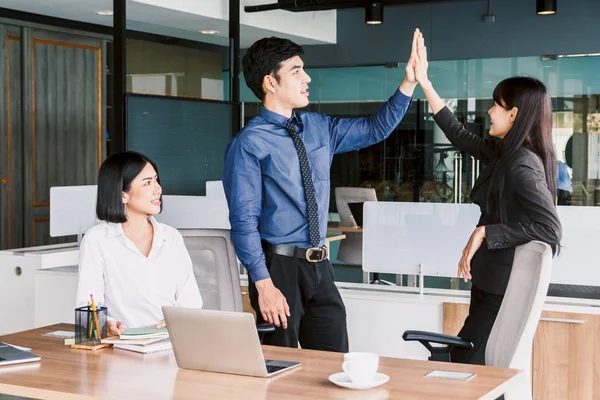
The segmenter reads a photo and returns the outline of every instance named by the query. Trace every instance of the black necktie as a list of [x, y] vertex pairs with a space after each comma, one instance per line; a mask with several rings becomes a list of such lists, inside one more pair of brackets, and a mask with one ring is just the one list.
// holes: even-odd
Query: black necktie
[[291, 119], [286, 125], [285, 128], [289, 133], [293, 141], [299, 157], [302, 180], [304, 188], [307, 211], [308, 226], [310, 242], [313, 247], [318, 247], [320, 240], [319, 228], [318, 207], [316, 201], [314, 187], [309, 163], [304, 144], [297, 132]]

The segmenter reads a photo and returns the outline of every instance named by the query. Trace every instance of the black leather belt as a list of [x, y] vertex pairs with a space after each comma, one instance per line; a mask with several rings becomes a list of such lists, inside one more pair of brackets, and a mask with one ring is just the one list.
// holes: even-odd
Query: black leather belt
[[264, 251], [293, 258], [297, 258], [305, 260], [312, 263], [320, 262], [328, 257], [328, 251], [326, 246], [319, 248], [304, 248], [283, 244], [274, 245], [264, 241], [262, 243], [262, 247]]

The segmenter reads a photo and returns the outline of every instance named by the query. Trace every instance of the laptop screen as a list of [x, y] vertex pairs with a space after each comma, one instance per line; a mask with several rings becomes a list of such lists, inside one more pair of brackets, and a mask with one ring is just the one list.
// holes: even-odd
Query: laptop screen
[[348, 203], [348, 206], [355, 221], [358, 227], [362, 227], [363, 225], [363, 208], [364, 202], [355, 202], [353, 203]]

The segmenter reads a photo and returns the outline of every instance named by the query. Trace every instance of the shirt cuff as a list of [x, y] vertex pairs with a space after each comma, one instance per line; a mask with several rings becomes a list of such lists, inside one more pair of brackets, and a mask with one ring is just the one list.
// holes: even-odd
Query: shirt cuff
[[505, 234], [505, 228], [504, 224], [488, 224], [490, 225], [485, 225], [486, 241], [487, 246], [489, 250], [502, 249], [512, 247], [509, 243], [508, 239]]
[[252, 270], [248, 272], [252, 281], [252, 282], [256, 282], [262, 280], [270, 278], [270, 275], [266, 265], [261, 265], [259, 266], [255, 266]]

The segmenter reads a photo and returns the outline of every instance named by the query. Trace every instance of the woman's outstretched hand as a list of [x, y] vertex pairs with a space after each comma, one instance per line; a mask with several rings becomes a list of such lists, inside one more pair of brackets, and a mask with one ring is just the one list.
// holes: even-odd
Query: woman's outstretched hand
[[422, 33], [417, 29], [416, 34], [417, 34], [416, 41], [416, 47], [413, 51], [416, 53], [414, 64], [414, 70], [415, 78], [421, 86], [427, 85], [430, 83], [428, 77], [428, 68], [427, 51]]

